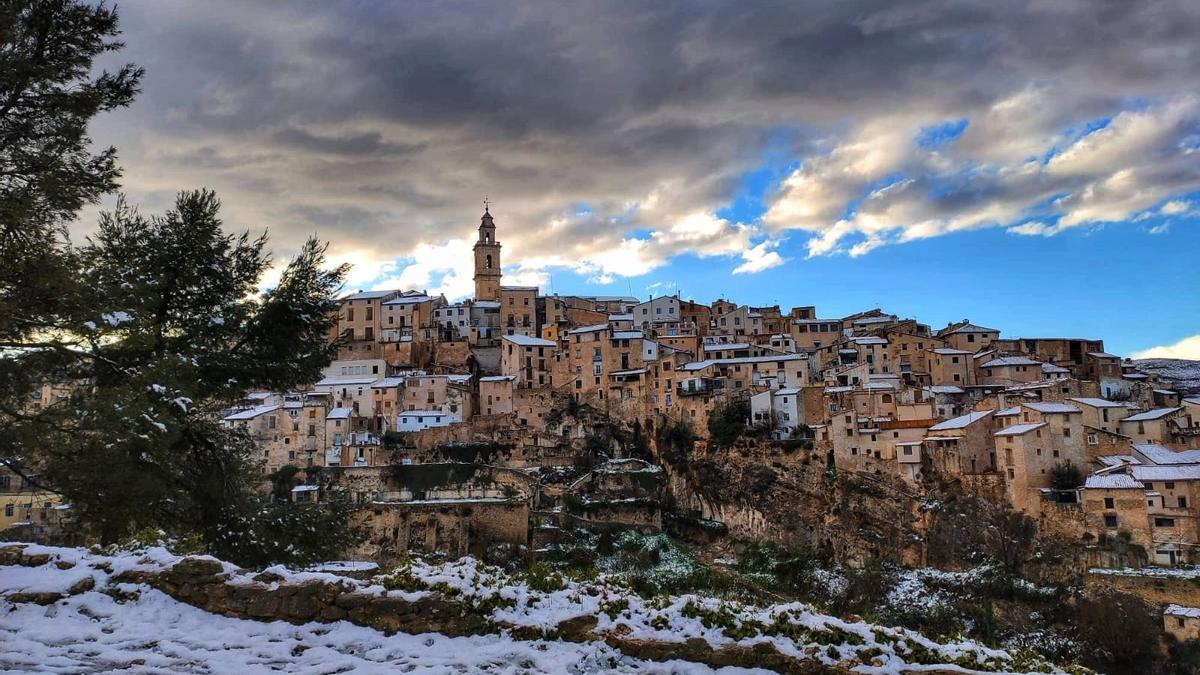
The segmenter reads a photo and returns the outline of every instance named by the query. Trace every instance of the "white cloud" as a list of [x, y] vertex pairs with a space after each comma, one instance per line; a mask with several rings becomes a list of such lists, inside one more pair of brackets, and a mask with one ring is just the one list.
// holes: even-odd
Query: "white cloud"
[[394, 273], [398, 266], [394, 261], [369, 281], [374, 281], [372, 289], [403, 290], [425, 290], [433, 295], [444, 294], [451, 299], [458, 299], [472, 295], [474, 291], [474, 260], [470, 242], [462, 239], [453, 239], [438, 245], [418, 244], [411, 257], [413, 261], [400, 269], [398, 274]]
[[1133, 354], [1132, 358], [1138, 359], [1147, 358], [1166, 358], [1200, 360], [1200, 335], [1195, 335], [1181, 339], [1173, 344], [1153, 347]]
[[1163, 234], [1169, 231], [1170, 225], [1169, 223], [1164, 223], [1159, 225], [1152, 227], [1148, 230], [1148, 233], [1154, 235]]
[[[964, 137], [938, 148], [921, 147], [914, 138], [936, 120], [899, 113], [866, 123], [842, 136], [824, 155], [808, 158], [782, 182], [762, 221], [772, 231], [799, 229], [814, 233], [807, 243], [809, 257], [837, 253], [859, 256], [883, 245], [987, 227], [1006, 227], [1009, 233], [1031, 236], [1053, 236], [1071, 227], [1129, 219], [1175, 195], [1197, 188], [1195, 165], [1177, 139], [1200, 123], [1200, 97], [1185, 95], [1163, 100], [1141, 109], [1118, 112], [1108, 125], [1076, 139], [1062, 128], [1063, 116], [1052, 104], [1050, 91], [1028, 88], [996, 104], [968, 124]], [[1166, 215], [1181, 213], [1190, 207], [1185, 201], [1168, 201], [1160, 211]]]
[[1177, 215], [1187, 212], [1190, 207], [1190, 202], [1183, 200], [1172, 200], [1163, 205], [1158, 212], [1163, 215]]
[[732, 274], [754, 274], [782, 264], [787, 261], [775, 251], [769, 250], [775, 246], [775, 242], [768, 240], [742, 252], [744, 262], [733, 270]]

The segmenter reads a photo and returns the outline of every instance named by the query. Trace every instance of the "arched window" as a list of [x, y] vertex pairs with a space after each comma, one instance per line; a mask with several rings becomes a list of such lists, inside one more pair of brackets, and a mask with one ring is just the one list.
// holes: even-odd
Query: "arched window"
[[890, 394], [883, 394], [882, 397], [882, 402], [885, 403], [892, 403], [893, 399], [892, 395]]
[[492, 267], [492, 257], [489, 253], [486, 257], [485, 265], [485, 269], [491, 269]]

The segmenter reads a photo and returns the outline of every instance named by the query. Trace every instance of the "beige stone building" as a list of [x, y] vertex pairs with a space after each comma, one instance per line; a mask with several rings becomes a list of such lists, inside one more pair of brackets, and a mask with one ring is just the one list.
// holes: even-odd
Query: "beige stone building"
[[536, 338], [539, 334], [539, 329], [537, 311], [537, 287], [515, 286], [501, 286], [500, 291], [500, 313], [501, 321], [500, 332], [504, 335], [522, 335]]
[[514, 409], [514, 391], [516, 387], [517, 375], [482, 376], [479, 381], [479, 414], [486, 415], [502, 415], [512, 413]]
[[1034, 382], [1042, 378], [1041, 363], [1022, 356], [1009, 356], [987, 359], [983, 360], [977, 367], [976, 377], [979, 384], [988, 385], [1009, 385]]
[[1200, 608], [1183, 606], [1175, 604], [1169, 604], [1163, 613], [1163, 622], [1164, 630], [1180, 642], [1200, 640]]
[[1193, 420], [1184, 407], [1172, 407], [1155, 409], [1134, 414], [1119, 420], [1119, 432], [1132, 438], [1135, 443], [1176, 443], [1183, 440], [1177, 432], [1179, 428], [1190, 428]]
[[974, 475], [993, 471], [997, 465], [992, 436], [996, 423], [991, 410], [971, 412], [930, 426], [922, 441], [922, 449], [932, 465], [948, 475]]
[[1082, 412], [1082, 421], [1084, 425], [1112, 433], [1120, 433], [1120, 421], [1133, 414], [1132, 410], [1122, 403], [1091, 397], [1076, 397], [1069, 399], [1069, 402], [1079, 407]]
[[344, 297], [340, 300], [336, 333], [343, 343], [339, 346], [338, 359], [372, 359], [381, 357], [380, 339], [384, 325], [383, 308], [384, 303], [400, 295], [400, 291], [362, 291]]
[[937, 336], [944, 339], [950, 348], [976, 352], [991, 348], [993, 343], [999, 339], [1000, 331], [996, 329], [981, 326], [964, 321], [956, 324], [952, 324], [937, 333]]
[[974, 373], [974, 363], [971, 352], [965, 350], [947, 347], [939, 347], [931, 350], [929, 365], [932, 385], [945, 385], [963, 387], [975, 384]]
[[551, 371], [555, 355], [556, 343], [550, 340], [520, 334], [504, 335], [501, 341], [501, 374], [516, 377], [517, 388], [546, 387], [553, 385]]

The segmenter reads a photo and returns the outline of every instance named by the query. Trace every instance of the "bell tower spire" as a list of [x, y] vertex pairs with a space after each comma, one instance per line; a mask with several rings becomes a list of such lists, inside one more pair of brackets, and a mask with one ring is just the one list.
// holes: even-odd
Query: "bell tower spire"
[[478, 229], [479, 236], [473, 248], [474, 252], [475, 271], [474, 276], [476, 300], [499, 301], [501, 279], [500, 244], [496, 238], [496, 226], [490, 212], [490, 201], [485, 197], [484, 202], [485, 210]]

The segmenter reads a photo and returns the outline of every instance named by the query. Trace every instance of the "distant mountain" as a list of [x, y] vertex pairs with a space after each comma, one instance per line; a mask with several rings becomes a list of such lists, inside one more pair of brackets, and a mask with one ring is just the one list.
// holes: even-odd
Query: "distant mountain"
[[1176, 388], [1181, 392], [1189, 394], [1200, 394], [1200, 361], [1192, 360], [1157, 358], [1139, 359], [1134, 361], [1138, 369], [1149, 374], [1153, 374], [1164, 380], [1169, 380], [1175, 383]]

